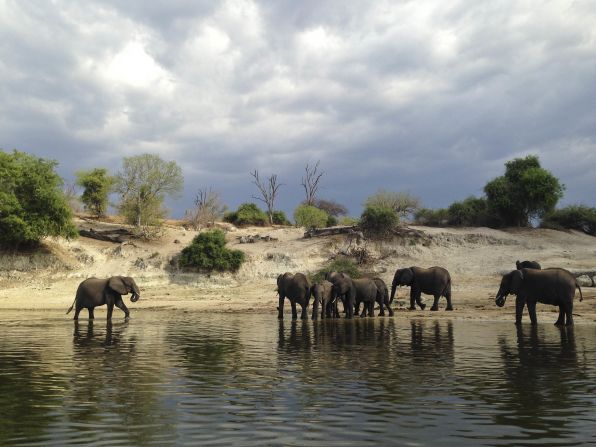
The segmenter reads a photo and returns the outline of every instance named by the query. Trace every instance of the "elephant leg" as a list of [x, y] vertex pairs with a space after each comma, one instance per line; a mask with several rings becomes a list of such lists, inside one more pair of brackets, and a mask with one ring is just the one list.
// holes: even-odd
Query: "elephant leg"
[[369, 315], [370, 317], [374, 317], [374, 308], [375, 300], [371, 300], [368, 305], [369, 311]]
[[417, 303], [421, 310], [423, 310], [427, 307], [426, 306], [421, 300], [421, 290], [416, 290], [415, 293], [415, 302]]
[[354, 308], [354, 312], [356, 315], [359, 314], [360, 302], [361, 301], [356, 300], [356, 302]]
[[571, 300], [569, 303], [565, 305], [566, 320], [565, 324], [566, 326], [570, 326], [574, 324], [572, 310], [573, 312], [573, 303]]
[[394, 312], [391, 307], [390, 302], [388, 297], [386, 298], [385, 299], [385, 305], [387, 308], [389, 315], [390, 316], [394, 316]]
[[[368, 303], [364, 302], [363, 308], [361, 312], [360, 312], [360, 317], [362, 318], [366, 316], [367, 310], [367, 304]], [[360, 302], [361, 301], [357, 300], [355, 305], [354, 312], [355, 315], [358, 315], [359, 313], [358, 311], [360, 306]]]
[[563, 304], [559, 305], [559, 314], [558, 318], [554, 324], [557, 326], [560, 326], [565, 324], [565, 310]]
[[448, 291], [445, 295], [447, 302], [446, 312], [447, 311], [453, 311], [452, 303], [451, 298], [451, 293], [449, 292]]
[[410, 305], [409, 310], [416, 310], [416, 308], [415, 304], [416, 300], [415, 293], [413, 289], [411, 289], [410, 294]]
[[522, 320], [522, 315], [525, 304], [525, 300], [524, 299], [520, 299], [519, 296], [516, 299], [516, 312], [515, 323], [516, 325], [520, 325]]
[[107, 320], [111, 320], [114, 306], [114, 304], [115, 303], [111, 302], [107, 304]]
[[532, 301], [528, 301], [527, 304], [528, 311], [532, 326], [537, 324], [536, 307], [536, 302]]
[[296, 302], [294, 299], [291, 299], [291, 303], [292, 315], [292, 319], [295, 320], [297, 319], [297, 315]]
[[308, 318], [307, 313], [308, 302], [304, 304], [301, 304], [302, 310], [301, 315], [301, 319], [304, 320]]
[[279, 294], [278, 309], [278, 319], [283, 319], [283, 313], [284, 303], [285, 297], [281, 294]]
[[130, 318], [130, 313], [127, 307], [122, 299], [121, 298], [117, 300], [116, 299], [115, 305], [125, 313], [125, 317], [126, 319]]
[[92, 320], [94, 319], [94, 309], [93, 307], [89, 307], [88, 310], [89, 315], [89, 319]]
[[438, 295], [434, 295], [433, 305], [432, 305], [430, 310], [433, 311], [437, 311], [439, 310], [438, 303], [440, 296], [440, 295], [436, 294]]
[[81, 313], [82, 307], [77, 304], [76, 306], [75, 313], [73, 318], [74, 320], [78, 320], [79, 316], [80, 311]]

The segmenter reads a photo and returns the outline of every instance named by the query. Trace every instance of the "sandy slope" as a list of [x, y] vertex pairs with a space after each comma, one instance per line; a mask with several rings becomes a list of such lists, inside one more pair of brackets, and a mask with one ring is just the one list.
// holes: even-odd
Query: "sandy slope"
[[[69, 242], [61, 240], [48, 241], [52, 254], [33, 254], [25, 256], [0, 255], [0, 309], [48, 309], [59, 315], [72, 303], [77, 284], [89, 276], [105, 277], [115, 275], [133, 276], [141, 288], [141, 300], [129, 306], [134, 315], [135, 309], [177, 308], [186, 311], [262, 311], [274, 315], [277, 304], [275, 277], [286, 271], [315, 271], [331, 258], [351, 245], [345, 236], [304, 239], [302, 230], [294, 228], [268, 228], [228, 229], [229, 246], [243, 250], [249, 259], [237, 274], [210, 275], [177, 272], [168, 268], [171, 259], [197, 234], [171, 225], [159, 242], [122, 245], [82, 238]], [[446, 229], [442, 228], [412, 227], [424, 232], [424, 239], [403, 238], [381, 243], [366, 241], [362, 243], [373, 256], [373, 261], [367, 268], [389, 284], [397, 267], [442, 265], [452, 274], [455, 312], [405, 311], [396, 312], [397, 319], [411, 317], [473, 319], [513, 319], [513, 299], [509, 299], [505, 309], [496, 308], [494, 300], [501, 274], [514, 268], [516, 259], [538, 260], [544, 267], [562, 267], [574, 270], [596, 270], [596, 238], [576, 232], [562, 232], [538, 229], [516, 229], [503, 231], [484, 228]], [[584, 302], [575, 301], [576, 324], [596, 323], [596, 288], [584, 287]], [[239, 244], [238, 236], [256, 234], [274, 236], [278, 241]], [[539, 305], [539, 321], [552, 323], [556, 318], [557, 308]], [[398, 306], [403, 308], [409, 292], [403, 288], [398, 291]], [[90, 224], [78, 222], [88, 228]], [[443, 300], [439, 307], [446, 307]]]

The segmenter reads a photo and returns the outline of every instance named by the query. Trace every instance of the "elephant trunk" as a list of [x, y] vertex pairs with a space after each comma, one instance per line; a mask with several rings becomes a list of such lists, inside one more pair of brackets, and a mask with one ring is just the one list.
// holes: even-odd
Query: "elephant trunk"
[[133, 303], [139, 300], [140, 296], [140, 293], [133, 292], [131, 296], [131, 302], [133, 302]]
[[503, 292], [500, 289], [496, 296], [495, 300], [495, 304], [499, 307], [503, 307], [505, 303], [506, 299], [506, 298], [508, 294]]

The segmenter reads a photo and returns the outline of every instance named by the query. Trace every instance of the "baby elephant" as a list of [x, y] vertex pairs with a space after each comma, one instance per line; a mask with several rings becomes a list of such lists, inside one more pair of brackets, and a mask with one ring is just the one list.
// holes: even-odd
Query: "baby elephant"
[[521, 263], [518, 259], [516, 262], [516, 269], [519, 270], [524, 269], [522, 268], [536, 269], [540, 270], [541, 269], [541, 265], [536, 261], [521, 261]]
[[132, 277], [114, 276], [107, 279], [89, 278], [80, 283], [77, 290], [75, 299], [73, 303], [66, 313], [67, 315], [75, 306], [75, 311], [74, 320], [78, 320], [80, 311], [84, 308], [88, 308], [89, 319], [94, 319], [94, 308], [106, 304], [108, 305], [107, 319], [111, 320], [114, 304], [125, 313], [125, 318], [129, 318], [129, 311], [122, 299], [122, 295], [132, 294], [131, 301], [136, 302], [140, 297], [140, 291]]

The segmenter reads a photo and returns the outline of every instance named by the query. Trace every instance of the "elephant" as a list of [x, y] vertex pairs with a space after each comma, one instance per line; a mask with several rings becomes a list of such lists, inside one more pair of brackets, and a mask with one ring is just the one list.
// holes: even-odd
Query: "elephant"
[[131, 302], [136, 302], [140, 297], [140, 291], [133, 278], [121, 276], [114, 276], [107, 279], [89, 278], [80, 283], [77, 289], [75, 299], [73, 303], [67, 311], [66, 314], [70, 313], [76, 304], [74, 320], [78, 320], [80, 311], [84, 308], [88, 308], [89, 319], [94, 319], [94, 308], [106, 304], [108, 309], [107, 312], [107, 319], [111, 320], [114, 304], [123, 311], [127, 320], [130, 316], [129, 311], [122, 299], [122, 295], [131, 294]]
[[560, 268], [550, 268], [542, 270], [524, 268], [520, 270], [515, 270], [503, 276], [495, 300], [496, 306], [503, 307], [507, 296], [511, 294], [516, 295], [516, 313], [515, 324], [520, 325], [524, 307], [527, 303], [529, 316], [532, 324], [537, 324], [536, 307], [537, 302], [559, 306], [559, 316], [554, 325], [573, 325], [573, 302], [576, 287], [580, 293], [580, 302], [583, 298], [582, 291], [574, 276], [567, 270]]
[[311, 287], [311, 294], [314, 300], [313, 305], [312, 319], [317, 319], [318, 307], [321, 303], [321, 318], [331, 317], [332, 312], [334, 317], [338, 317], [337, 307], [333, 298], [332, 293], [333, 284], [325, 279], [315, 284]]
[[337, 308], [337, 298], [340, 298], [343, 304], [346, 318], [352, 318], [354, 314], [354, 307], [356, 290], [353, 286], [351, 277], [345, 273], [333, 271], [326, 274], [325, 279], [333, 284], [333, 296], [335, 300], [335, 305]]
[[378, 293], [377, 297], [377, 301], [380, 307], [380, 316], [384, 316], [384, 312], [383, 303], [387, 308], [388, 312], [391, 317], [394, 313], [390, 306], [389, 294], [387, 286], [385, 282], [381, 278], [375, 277], [373, 280], [377, 287]]
[[516, 262], [516, 268], [517, 270], [521, 270], [523, 268], [536, 269], [540, 270], [541, 269], [541, 265], [536, 261], [521, 261], [521, 263], [518, 259]]
[[[360, 318], [365, 317], [367, 313], [369, 317], [374, 317], [374, 305], [377, 300], [377, 296], [381, 295], [374, 280], [367, 278], [352, 279], [353, 286], [355, 289], [355, 312], [357, 313], [360, 303], [364, 303]], [[384, 310], [383, 299], [380, 297], [380, 314], [384, 316]]]
[[307, 319], [307, 309], [309, 304], [311, 292], [311, 285], [307, 277], [301, 273], [292, 274], [292, 273], [287, 272], [278, 276], [277, 281], [279, 298], [278, 315], [278, 319], [283, 319], [283, 309], [286, 296], [290, 301], [292, 308], [292, 319], [297, 319], [296, 303], [300, 304], [302, 308], [301, 319]]
[[416, 310], [415, 303], [419, 305], [422, 310], [427, 306], [421, 300], [421, 293], [429, 294], [434, 296], [434, 301], [430, 311], [438, 311], [438, 301], [441, 296], [445, 296], [447, 300], [447, 311], [453, 311], [451, 299], [451, 280], [449, 272], [445, 268], [435, 266], [428, 268], [413, 267], [400, 269], [396, 270], [392, 284], [391, 296], [389, 301], [391, 304], [395, 296], [397, 286], [405, 285], [411, 287], [410, 298], [410, 310]]

